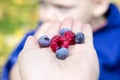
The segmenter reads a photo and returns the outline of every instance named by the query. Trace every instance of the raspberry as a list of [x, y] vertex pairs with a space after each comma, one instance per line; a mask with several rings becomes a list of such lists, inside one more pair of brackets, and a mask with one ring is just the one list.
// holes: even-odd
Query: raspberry
[[64, 28], [60, 30], [59, 33], [59, 34], [63, 36], [65, 32], [70, 31], [70, 29], [66, 28]]
[[67, 48], [61, 48], [57, 50], [56, 53], [56, 57], [59, 59], [63, 60], [68, 57], [68, 53], [69, 53]]
[[85, 39], [85, 37], [83, 33], [80, 32], [76, 34], [75, 37], [75, 42], [78, 44], [84, 43]]
[[62, 36], [61, 39], [62, 45], [59, 47], [63, 47], [68, 48], [69, 44], [69, 41], [66, 40], [68, 39]]
[[58, 50], [59, 48], [56, 42], [51, 42], [50, 46], [53, 52], [56, 52], [57, 48]]
[[59, 47], [61, 44], [59, 42], [61, 38], [61, 36], [59, 35], [55, 35], [57, 36], [54, 36], [51, 40], [50, 46], [54, 53], [55, 51], [56, 53], [56, 51]]
[[50, 46], [55, 53], [56, 51], [56, 50], [62, 47], [68, 48], [69, 44], [70, 43], [66, 40], [67, 39], [62, 36], [57, 35], [53, 37], [51, 41]]
[[72, 31], [68, 31], [62, 36], [66, 38], [70, 45], [72, 45], [76, 42], [74, 40], [75, 36], [75, 32], [74, 34]]
[[38, 41], [41, 47], [48, 47], [50, 44], [50, 38], [48, 36], [44, 35], [40, 37]]
[[69, 46], [69, 42], [68, 41], [64, 41], [61, 47], [63, 47], [68, 48]]

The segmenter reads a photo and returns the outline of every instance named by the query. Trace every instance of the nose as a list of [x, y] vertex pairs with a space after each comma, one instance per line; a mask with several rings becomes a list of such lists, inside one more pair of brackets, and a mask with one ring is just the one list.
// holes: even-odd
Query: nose
[[51, 8], [47, 9], [40, 9], [40, 19], [44, 22], [49, 21], [53, 21], [57, 19], [57, 14], [55, 10]]

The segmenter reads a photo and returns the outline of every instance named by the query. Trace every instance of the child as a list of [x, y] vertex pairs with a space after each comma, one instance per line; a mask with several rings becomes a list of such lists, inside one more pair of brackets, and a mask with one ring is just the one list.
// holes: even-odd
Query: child
[[[97, 52], [98, 58], [99, 58], [100, 70], [100, 75], [99, 80], [119, 80], [120, 68], [120, 62], [119, 64], [120, 56], [120, 52], [119, 54], [120, 48], [120, 42], [119, 44], [120, 38], [118, 37], [120, 33], [120, 14], [117, 8], [114, 4], [110, 4], [108, 0], [41, 0], [40, 3], [40, 17], [42, 22], [44, 23], [48, 21], [62, 20], [67, 17], [70, 17], [74, 19], [78, 19], [84, 22], [86, 22], [92, 25], [92, 29], [94, 33], [93, 35], [94, 41], [94, 46]], [[11, 75], [12, 75], [12, 71], [14, 74], [14, 70], [18, 68], [16, 63], [15, 67], [14, 65], [21, 50], [22, 50], [27, 37], [30, 35], [38, 34], [39, 36], [39, 31], [34, 30], [26, 35], [20, 44], [14, 51], [11, 55], [8, 61], [5, 66], [3, 71], [2, 80], [9, 80]]]

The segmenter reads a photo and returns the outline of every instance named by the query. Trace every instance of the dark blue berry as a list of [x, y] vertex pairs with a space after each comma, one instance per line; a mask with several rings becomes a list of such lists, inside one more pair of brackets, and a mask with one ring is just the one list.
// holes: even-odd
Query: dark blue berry
[[70, 31], [71, 31], [71, 30], [67, 28], [64, 28], [60, 30], [59, 33], [59, 34], [63, 36], [65, 32]]
[[85, 37], [83, 33], [80, 32], [76, 34], [75, 37], [75, 43], [79, 44], [84, 43], [85, 39]]
[[57, 50], [56, 52], [56, 56], [58, 59], [65, 60], [63, 59], [67, 58], [68, 54], [69, 53], [67, 48], [61, 48]]
[[50, 41], [51, 41], [49, 37], [45, 35], [44, 35], [40, 37], [38, 41], [41, 47], [48, 47], [50, 45]]

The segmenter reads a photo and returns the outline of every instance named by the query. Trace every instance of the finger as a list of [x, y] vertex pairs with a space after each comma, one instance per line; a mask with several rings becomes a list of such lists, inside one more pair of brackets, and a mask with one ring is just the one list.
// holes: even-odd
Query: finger
[[[82, 22], [78, 20], [74, 20], [72, 28], [72, 30], [75, 34], [82, 31], [83, 22]], [[74, 46], [70, 46], [69, 49], [72, 50]], [[73, 53], [69, 53], [69, 56], [73, 55], [71, 54]]]
[[81, 31], [83, 24], [81, 21], [77, 20], [76, 19], [73, 23], [72, 30], [74, 33], [82, 32]]
[[28, 36], [28, 37], [25, 43], [24, 48], [25, 49], [32, 49], [39, 48], [40, 47], [38, 41], [35, 37], [31, 36]]
[[66, 18], [63, 22], [60, 29], [66, 28], [71, 30], [72, 24], [73, 24], [73, 20], [70, 18]]
[[45, 23], [36, 31], [35, 36], [38, 40], [40, 37], [40, 36], [45, 35], [45, 34], [49, 28], [52, 24], [51, 22], [47, 22]]
[[86, 24], [85, 23], [82, 29], [82, 31], [85, 36], [85, 44], [88, 44], [93, 46], [93, 34], [91, 26], [92, 25]]
[[59, 21], [57, 21], [53, 23], [50, 27], [45, 34], [51, 38], [55, 35], [57, 35], [61, 24]]

